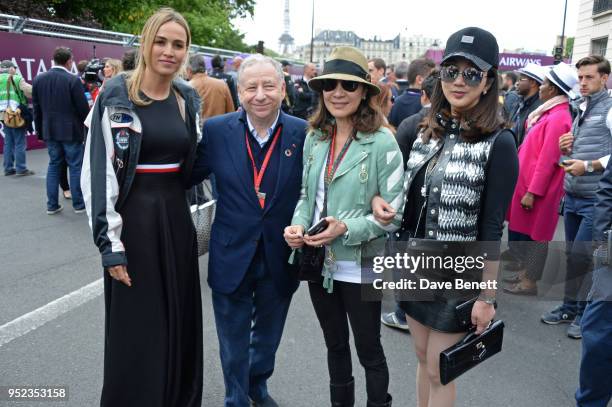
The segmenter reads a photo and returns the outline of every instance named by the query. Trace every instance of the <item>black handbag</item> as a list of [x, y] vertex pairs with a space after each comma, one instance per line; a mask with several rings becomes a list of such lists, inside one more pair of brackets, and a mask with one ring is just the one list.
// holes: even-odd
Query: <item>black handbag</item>
[[458, 343], [440, 353], [440, 379], [442, 384], [445, 385], [451, 382], [464, 373], [501, 351], [502, 347], [504, 323], [500, 320], [493, 322], [481, 335], [475, 335], [475, 327]]
[[298, 279], [302, 281], [318, 282], [322, 280], [322, 270], [324, 265], [325, 255], [325, 247], [315, 247], [304, 245], [299, 256]]

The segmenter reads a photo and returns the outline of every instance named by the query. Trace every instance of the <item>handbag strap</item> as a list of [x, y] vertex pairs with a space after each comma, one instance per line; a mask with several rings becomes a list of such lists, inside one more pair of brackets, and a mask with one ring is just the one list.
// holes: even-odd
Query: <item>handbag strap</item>
[[6, 91], [6, 95], [7, 103], [11, 102], [10, 101], [10, 87], [12, 80], [12, 75], [9, 75], [9, 80], [7, 80]]
[[13, 75], [9, 75], [9, 79], [6, 83], [6, 99], [9, 100], [10, 98], [9, 85], [13, 83], [13, 88], [15, 88], [15, 93], [17, 94], [17, 98], [19, 99], [17, 102], [25, 104], [28, 101], [25, 95], [21, 89], [17, 87], [13, 78]]

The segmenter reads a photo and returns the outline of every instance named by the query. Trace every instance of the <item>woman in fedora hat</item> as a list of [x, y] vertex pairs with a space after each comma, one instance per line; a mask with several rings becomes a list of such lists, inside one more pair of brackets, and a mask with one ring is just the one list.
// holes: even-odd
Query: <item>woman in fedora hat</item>
[[558, 206], [564, 193], [563, 186], [564, 172], [559, 163], [561, 156], [559, 148], [559, 138], [570, 131], [572, 123], [568, 99], [574, 96], [572, 89], [578, 82], [577, 74], [568, 64], [560, 63], [547, 71], [539, 92], [542, 104], [528, 116], [526, 124], [527, 134], [518, 151], [519, 163], [519, 175], [517, 184], [508, 213], [509, 238], [515, 241], [528, 243], [521, 243], [521, 249], [516, 252], [521, 254], [521, 262], [525, 268], [516, 276], [506, 280], [514, 285], [503, 288], [506, 292], [519, 295], [537, 295], [537, 282], [541, 278], [546, 260], [549, 242], [553, 237], [558, 221]]
[[[337, 47], [325, 64], [323, 74], [311, 80], [308, 85], [319, 94], [318, 108], [310, 120], [310, 129], [304, 147], [304, 165], [301, 197], [296, 207], [291, 225], [285, 229], [285, 239], [294, 250], [305, 245], [313, 247], [325, 246], [325, 261], [319, 278], [309, 282], [309, 291], [316, 314], [322, 328], [327, 348], [330, 377], [331, 405], [337, 407], [354, 405], [354, 387], [349, 340], [349, 319], [360, 362], [365, 370], [368, 407], [391, 406], [391, 397], [388, 393], [389, 375], [386, 361], [380, 338], [380, 301], [367, 302], [361, 300], [362, 280], [360, 261], [362, 257], [384, 248], [387, 232], [397, 229], [400, 222], [384, 227], [372, 218], [371, 199], [378, 193], [391, 204], [396, 212], [401, 213], [403, 205], [403, 169], [401, 153], [393, 135], [385, 125], [385, 119], [379, 105], [373, 99], [381, 90], [369, 80], [367, 61], [362, 53], [353, 47]], [[310, 236], [304, 232], [323, 218], [327, 221], [327, 227], [321, 232]]]
[[[418, 361], [417, 375], [418, 407], [449, 407], [454, 405], [456, 397], [454, 381], [442, 386], [440, 376], [440, 353], [460, 341], [473, 326], [477, 335], [486, 330], [495, 314], [495, 284], [486, 283], [496, 279], [498, 266], [499, 244], [502, 234], [505, 213], [513, 192], [518, 171], [517, 153], [512, 133], [504, 128], [497, 91], [498, 44], [493, 34], [479, 28], [469, 27], [452, 34], [448, 40], [440, 71], [431, 96], [431, 108], [423, 123], [421, 131], [410, 151], [405, 178], [405, 191], [407, 200], [400, 231], [393, 234], [394, 239], [406, 241], [415, 238], [432, 247], [445, 248], [448, 244], [435, 245], [434, 241], [495, 242], [487, 245], [486, 258], [480, 271], [482, 280], [492, 289], [477, 291], [456, 289], [457, 278], [480, 275], [477, 270], [469, 269], [462, 274], [456, 269], [437, 275], [430, 270], [419, 269], [415, 271], [418, 280], [423, 278], [454, 288], [419, 292], [430, 297], [428, 302], [410, 292], [402, 295], [401, 308], [405, 311]], [[394, 212], [376, 197], [372, 203], [376, 219], [383, 223], [391, 218]], [[471, 319], [464, 324], [456, 308], [463, 303], [471, 308]]]

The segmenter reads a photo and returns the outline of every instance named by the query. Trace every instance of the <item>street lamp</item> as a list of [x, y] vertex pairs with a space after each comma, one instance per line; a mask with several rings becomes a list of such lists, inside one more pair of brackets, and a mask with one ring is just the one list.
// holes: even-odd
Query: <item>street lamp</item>
[[555, 64], [557, 64], [563, 60], [564, 49], [565, 31], [566, 20], [567, 10], [567, 0], [565, 0], [565, 4], [563, 22], [561, 38], [561, 43], [559, 47], [557, 47], [554, 57], [555, 57]]
[[314, 0], [312, 0], [312, 11], [311, 30], [311, 35], [310, 54], [310, 61], [312, 64], [313, 60], [313, 56], [314, 38], [314, 10], [315, 12], [314, 3], [315, 5]]

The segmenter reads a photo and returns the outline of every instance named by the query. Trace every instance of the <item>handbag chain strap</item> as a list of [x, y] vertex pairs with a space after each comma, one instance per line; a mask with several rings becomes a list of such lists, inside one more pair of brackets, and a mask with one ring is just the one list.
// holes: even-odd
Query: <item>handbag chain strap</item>
[[421, 207], [419, 211], [419, 215], [417, 220], [417, 224], [415, 228], [414, 235], [416, 237], [420, 226], [423, 214], [426, 209], [428, 201], [429, 191], [431, 187], [431, 175], [433, 171], [437, 164], [442, 148], [440, 148], [434, 155], [430, 160], [427, 165], [425, 174], [423, 187], [421, 189], [421, 193], [424, 199], [423, 205]]

